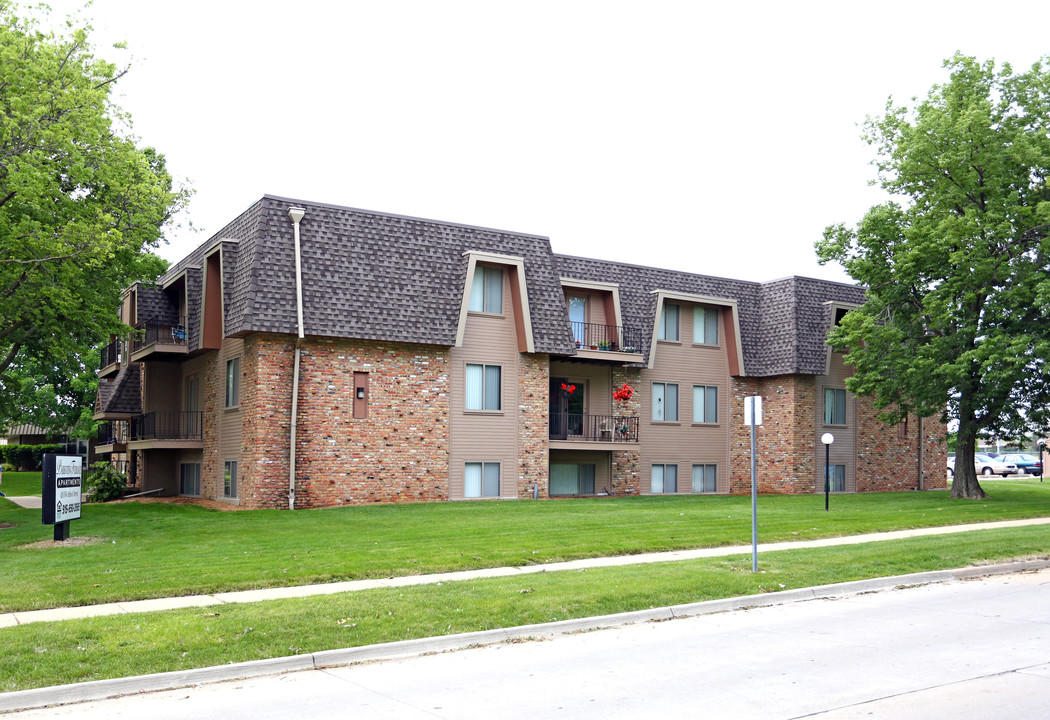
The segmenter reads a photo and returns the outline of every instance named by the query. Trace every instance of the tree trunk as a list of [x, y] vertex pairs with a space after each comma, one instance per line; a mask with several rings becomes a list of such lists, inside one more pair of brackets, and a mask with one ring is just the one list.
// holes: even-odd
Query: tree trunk
[[978, 482], [975, 467], [975, 445], [977, 429], [975, 420], [971, 417], [963, 417], [960, 421], [956, 445], [956, 458], [951, 493], [952, 498], [983, 499], [989, 497]]

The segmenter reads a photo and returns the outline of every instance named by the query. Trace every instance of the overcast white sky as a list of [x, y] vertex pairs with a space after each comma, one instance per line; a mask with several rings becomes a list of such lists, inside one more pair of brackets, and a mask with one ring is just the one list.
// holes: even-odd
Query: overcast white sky
[[[811, 247], [827, 224], [856, 221], [884, 196], [866, 183], [875, 176], [858, 122], [883, 110], [888, 96], [904, 101], [947, 78], [940, 64], [957, 51], [1026, 68], [1050, 50], [1050, 2], [943, 1], [819, 2], [529, 2], [182, 0], [158, 4], [141, 0], [98, 0], [83, 14], [92, 21], [97, 54], [132, 67], [118, 86], [119, 102], [134, 117], [134, 134], [166, 155], [172, 173], [191, 182], [197, 193], [162, 256], [178, 260], [265, 193], [549, 236], [555, 252], [762, 281], [794, 274], [848, 281], [840, 267], [819, 267]], [[64, 16], [83, 3], [51, 0], [56, 15]], [[128, 53], [109, 49], [116, 39], [128, 42]]]

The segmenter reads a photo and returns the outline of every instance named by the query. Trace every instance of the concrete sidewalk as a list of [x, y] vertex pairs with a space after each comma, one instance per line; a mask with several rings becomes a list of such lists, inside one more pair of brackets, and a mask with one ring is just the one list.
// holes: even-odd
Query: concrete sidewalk
[[6, 499], [9, 500], [23, 508], [32, 509], [42, 509], [42, 498], [39, 496], [6, 496]]
[[[74, 607], [57, 608], [0, 614], [0, 628], [32, 623], [216, 605], [232, 603], [243, 603], [331, 594], [381, 588], [403, 587], [486, 578], [509, 577], [536, 573], [653, 563], [750, 554], [752, 549], [750, 545], [746, 545], [584, 559], [564, 562], [515, 567], [501, 567], [436, 574], [349, 581], [322, 584], [271, 588], [190, 596], [162, 598]], [[1050, 524], [1050, 517], [916, 529], [811, 540], [758, 544], [758, 553], [869, 543], [916, 537], [952, 534], [983, 530]]]

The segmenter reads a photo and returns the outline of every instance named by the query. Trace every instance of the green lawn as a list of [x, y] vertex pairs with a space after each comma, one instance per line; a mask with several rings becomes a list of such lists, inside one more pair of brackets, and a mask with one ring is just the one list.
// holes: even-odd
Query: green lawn
[[761, 554], [759, 573], [752, 573], [750, 555], [689, 561], [540, 574], [328, 595], [317, 597], [23, 625], [0, 630], [0, 691], [193, 668], [393, 641], [576, 618], [867, 578], [958, 567], [1020, 557], [1045, 556], [1050, 545], [1050, 526], [1036, 526], [826, 548]]
[[4, 471], [0, 491], [9, 496], [42, 496], [42, 472], [24, 472]]
[[[0, 559], [6, 580], [0, 584], [0, 612], [241, 589], [418, 574], [507, 565], [516, 566], [587, 557], [750, 543], [750, 498], [743, 496], [679, 496], [545, 501], [485, 502], [391, 505], [302, 511], [270, 510], [220, 513], [196, 507], [137, 503], [84, 506], [82, 519], [72, 522], [72, 536], [97, 538], [91, 545], [26, 549], [27, 544], [52, 538], [52, 528], [40, 524], [40, 510], [23, 510], [0, 498], [0, 523], [16, 524], [0, 531]], [[987, 482], [992, 498], [981, 502], [951, 500], [945, 491], [832, 496], [830, 513], [823, 510], [823, 496], [762, 496], [759, 501], [759, 541], [810, 539], [889, 530], [1050, 515], [1050, 486], [1035, 479]]]

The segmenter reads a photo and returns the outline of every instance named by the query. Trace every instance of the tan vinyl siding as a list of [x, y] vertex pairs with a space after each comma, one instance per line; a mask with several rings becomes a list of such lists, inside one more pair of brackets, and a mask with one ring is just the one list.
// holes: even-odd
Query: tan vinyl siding
[[[729, 492], [730, 413], [729, 400], [731, 395], [729, 365], [725, 336], [720, 333], [718, 345], [693, 344], [693, 304], [680, 301], [679, 341], [657, 341], [654, 368], [642, 370], [640, 385], [641, 459], [639, 489], [642, 495], [651, 493], [651, 468], [653, 464], [676, 464], [678, 469], [678, 493], [691, 493], [692, 465], [697, 464], [715, 464], [717, 468], [717, 493]], [[653, 383], [672, 383], [678, 385], [678, 420], [674, 422], [653, 422]], [[693, 423], [693, 385], [718, 387], [717, 423]]]
[[178, 364], [161, 362], [142, 363], [143, 413], [158, 411], [177, 411], [181, 409], [181, 369]]
[[818, 492], [823, 493], [824, 481], [825, 448], [819, 437], [828, 431], [835, 437], [830, 449], [830, 465], [840, 464], [846, 466], [845, 492], [856, 492], [856, 403], [854, 397], [847, 391], [845, 406], [845, 425], [825, 425], [824, 406], [824, 394], [825, 388], [845, 389], [845, 379], [853, 372], [845, 365], [842, 352], [831, 352], [830, 374], [817, 377], [816, 381], [815, 416], [817, 457], [814, 465], [816, 474], [816, 485]]
[[[519, 461], [518, 402], [519, 381], [517, 339], [510, 298], [509, 272], [504, 272], [503, 315], [468, 313], [462, 346], [450, 350], [450, 435], [449, 498], [464, 499], [464, 470], [466, 462], [500, 462], [500, 498], [516, 498], [518, 494]], [[495, 365], [501, 366], [501, 406], [499, 411], [466, 411], [466, 364]]]
[[243, 432], [241, 407], [225, 408], [226, 362], [235, 357], [241, 357], [240, 370], [242, 376], [240, 380], [241, 384], [240, 395], [243, 402], [245, 391], [243, 373], [246, 365], [243, 358], [244, 342], [238, 338], [226, 338], [218, 355], [219, 391], [217, 434], [219, 451], [217, 487], [218, 495], [222, 498], [224, 465], [226, 461], [237, 461], [240, 466]]
[[565, 378], [578, 386], [583, 384], [585, 401], [584, 412], [593, 415], [613, 415], [612, 386], [612, 365], [551, 361], [550, 378]]

